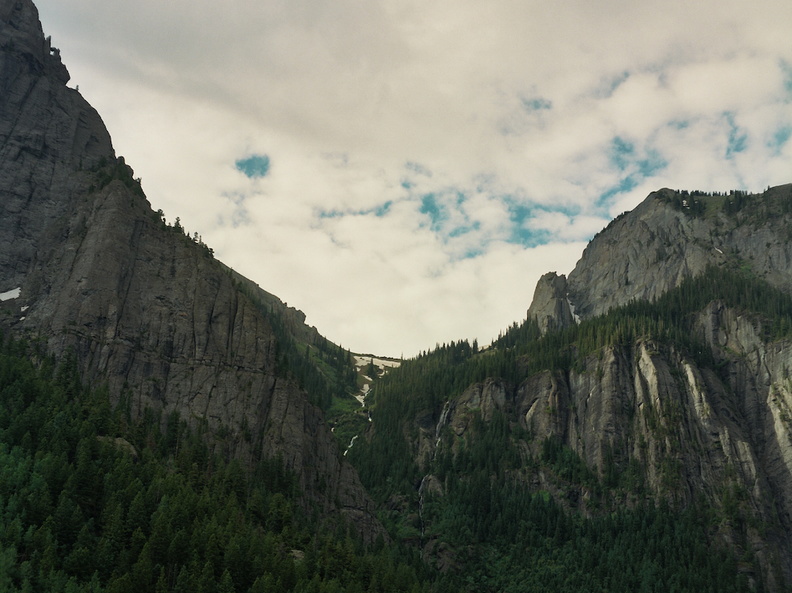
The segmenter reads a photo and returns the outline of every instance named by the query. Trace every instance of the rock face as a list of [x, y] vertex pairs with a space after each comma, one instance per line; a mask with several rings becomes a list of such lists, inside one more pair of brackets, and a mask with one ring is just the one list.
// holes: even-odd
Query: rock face
[[[549, 288], [547, 276], [540, 279], [529, 314], [538, 320], [542, 328], [563, 327], [569, 317], [563, 307], [555, 310], [566, 296], [576, 315], [582, 318], [594, 317], [636, 299], [652, 300], [680, 284], [685, 278], [699, 274], [710, 265], [727, 265], [747, 267], [771, 284], [787, 292], [792, 292], [792, 244], [790, 237], [792, 188], [792, 184], [769, 189], [760, 195], [695, 196], [666, 189], [651, 194], [631, 212], [621, 215], [591, 241], [566, 281], [566, 294], [561, 295], [558, 280]], [[693, 212], [695, 200], [710, 202], [706, 214]], [[727, 205], [740, 201], [741, 205], [728, 212]], [[548, 294], [552, 294], [552, 306], [548, 307]]]
[[[621, 506], [661, 500], [683, 507], [703, 499], [719, 518], [711, 524], [713, 532], [740, 556], [755, 557], [765, 587], [772, 591], [786, 590], [792, 579], [792, 346], [788, 339], [769, 341], [770, 331], [759, 316], [735, 310], [716, 300], [703, 307], [684, 327], [696, 336], [699, 353], [687, 351], [670, 339], [661, 342], [646, 337], [602, 347], [585, 356], [577, 353], [580, 343], [572, 345], [571, 362], [554, 368], [565, 369], [524, 374], [513, 383], [495, 376], [466, 388], [417, 422], [416, 463], [429, 472], [434, 460], [476, 438], [476, 424], [492, 420], [498, 411], [522, 435], [511, 442], [522, 451], [525, 464], [514, 471], [529, 489], [544, 490], [582, 514], [602, 512], [602, 499], [589, 506], [591, 495], [586, 486], [553, 475], [553, 469], [534, 469], [549, 439], [574, 451], [608, 491]], [[550, 272], [539, 280], [528, 315], [545, 335], [569, 327], [581, 318], [594, 318], [631, 301], [655, 299], [712, 266], [743, 270], [792, 295], [792, 184], [754, 195], [734, 194], [723, 196], [681, 193], [664, 190], [653, 193], [633, 211], [618, 218], [590, 242], [569, 278]]]
[[67, 88], [68, 74], [57, 52], [43, 36], [36, 9], [30, 0], [0, 0], [0, 294], [21, 287], [21, 295], [1, 303], [0, 323], [18, 333], [38, 338], [56, 355], [73, 349], [86, 379], [107, 383], [114, 403], [124, 402], [135, 415], [147, 408], [167, 414], [176, 411], [189, 422], [206, 421], [210, 428], [230, 435], [223, 443], [231, 454], [250, 458], [279, 456], [298, 475], [305, 494], [329, 512], [342, 511], [371, 539], [383, 529], [370, 512], [374, 508], [353, 469], [342, 459], [323, 416], [293, 380], [285, 378], [276, 365], [277, 334], [273, 326], [273, 314], [292, 334], [319, 335], [302, 323], [305, 317], [214, 260], [209, 249], [192, 241], [180, 228], [167, 225], [151, 208], [130, 168], [114, 154], [109, 136], [99, 116], [75, 90]]
[[[766, 585], [771, 591], [782, 588], [775, 572], [779, 567], [787, 582], [792, 580], [792, 392], [788, 371], [792, 366], [792, 342], [765, 343], [761, 322], [714, 301], [697, 316], [696, 329], [714, 351], [719, 371], [700, 365], [673, 346], [642, 339], [630, 345], [609, 347], [591, 355], [571, 370], [534, 374], [515, 385], [496, 378], [475, 384], [446, 402], [436, 425], [419, 429], [419, 462], [424, 468], [440, 448], [470, 439], [474, 416], [488, 423], [496, 410], [531, 435], [524, 443], [533, 459], [541, 459], [544, 439], [553, 437], [576, 452], [606, 485], [618, 475], [627, 497], [623, 504], [636, 504], [645, 499], [664, 499], [681, 506], [703, 499], [722, 511], [724, 518], [717, 528], [722, 539], [742, 551], [753, 550], [762, 566]], [[569, 485], [561, 485], [560, 498], [573, 501], [573, 507], [586, 514], [585, 491], [570, 494]], [[632, 474], [643, 489], [631, 489], [622, 482]], [[554, 490], [540, 473], [541, 489]], [[453, 436], [449, 441], [438, 437], [444, 432]], [[747, 525], [739, 535], [737, 525]]]
[[532, 318], [536, 320], [542, 333], [563, 329], [575, 323], [575, 319], [567, 295], [568, 289], [565, 275], [558, 275], [554, 272], [549, 272], [541, 277], [537, 284], [532, 302], [527, 314], [528, 318]]
[[[787, 583], [792, 582], [792, 424], [792, 344], [787, 340], [768, 342], [769, 333], [759, 319], [715, 301], [699, 312], [693, 330], [710, 349], [716, 363], [703, 366], [674, 346], [641, 339], [634, 344], [606, 347], [576, 363], [567, 372], [539, 372], [515, 386], [491, 380], [449, 401], [440, 422], [461, 437], [473, 410], [484, 418], [496, 408], [539, 439], [551, 436], [572, 449], [602, 477], [629, 470], [641, 473], [650, 490], [645, 495], [687, 504], [702, 496], [723, 510], [728, 519], [719, 526], [721, 537], [740, 550], [752, 550], [761, 563], [766, 586], [779, 591], [778, 569]], [[528, 314], [545, 334], [574, 323], [573, 314], [589, 319], [634, 300], [653, 300], [712, 266], [743, 269], [792, 295], [792, 184], [769, 189], [761, 195], [702, 196], [663, 190], [652, 194], [632, 212], [620, 216], [591, 241], [568, 279], [551, 272], [540, 279]], [[734, 526], [748, 520], [743, 536], [735, 536]], [[534, 439], [532, 455], [541, 455], [540, 445]]]
[[114, 157], [109, 136], [99, 116], [76, 91], [66, 86], [69, 75], [57, 52], [43, 36], [33, 3], [2, 0], [0, 4], [0, 142], [0, 226], [0, 291], [21, 286], [34, 260], [41, 240], [63, 215], [74, 210], [74, 202], [86, 188], [87, 178], [76, 172], [96, 166], [100, 159]]

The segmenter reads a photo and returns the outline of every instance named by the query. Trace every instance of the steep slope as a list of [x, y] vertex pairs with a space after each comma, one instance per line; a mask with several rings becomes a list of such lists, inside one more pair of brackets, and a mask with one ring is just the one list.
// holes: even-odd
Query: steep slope
[[66, 87], [70, 75], [61, 62], [59, 53], [42, 34], [37, 12], [32, 3], [3, 0], [0, 4], [0, 146], [0, 190], [2, 194], [0, 226], [0, 289], [20, 287], [34, 263], [39, 245], [60, 218], [75, 209], [75, 200], [90, 182], [85, 175], [76, 174], [81, 168], [92, 169], [103, 159], [114, 158], [110, 138], [99, 116], [76, 91]]
[[[655, 193], [633, 213], [623, 215], [592, 241], [569, 280], [552, 273], [543, 277], [525, 323], [513, 326], [489, 348], [477, 352], [465, 342], [449, 344], [394, 371], [373, 388], [371, 430], [350, 453], [373, 496], [414, 519], [399, 528], [421, 530], [413, 536], [428, 558], [443, 570], [471, 570], [468, 577], [483, 586], [493, 580], [505, 591], [512, 585], [487, 572], [487, 565], [516, 568], [521, 557], [541, 559], [523, 566], [527, 578], [538, 578], [546, 563], [560, 560], [543, 556], [548, 540], [571, 547], [569, 560], [579, 558], [591, 540], [554, 538], [552, 523], [533, 515], [545, 496], [586, 522], [606, 516], [624, 517], [625, 525], [646, 524], [645, 508], [672, 507], [679, 518], [691, 512], [700, 519], [698, 539], [731, 550], [732, 580], [742, 579], [744, 590], [786, 591], [792, 581], [792, 404], [792, 297], [787, 256], [792, 187], [784, 186], [724, 208], [725, 197], [713, 196], [692, 215], [676, 193]], [[667, 588], [686, 580], [683, 557], [654, 581], [624, 576], [620, 586], [632, 591], [649, 581]], [[539, 543], [528, 545], [519, 529], [506, 541], [486, 526], [497, 523], [503, 531], [539, 520]], [[608, 580], [588, 584], [576, 564], [559, 569], [558, 584], [608, 589]], [[661, 260], [652, 250], [672, 236], [674, 255]], [[384, 450], [392, 455], [390, 468], [375, 465]], [[605, 580], [616, 568], [600, 558]], [[449, 519], [460, 512], [470, 517], [463, 525]], [[489, 554], [487, 562], [470, 564], [476, 555]], [[670, 529], [687, 530], [666, 517]], [[652, 565], [668, 561], [645, 558]], [[651, 551], [668, 545], [652, 543]]]
[[[0, 321], [15, 332], [36, 340], [49, 352], [59, 355], [73, 350], [86, 380], [108, 385], [113, 404], [125, 405], [135, 418], [148, 408], [163, 419], [175, 411], [191, 424], [206, 423], [228, 454], [249, 460], [278, 457], [296, 473], [307, 498], [327, 512], [342, 511], [370, 539], [381, 531], [370, 511], [371, 504], [353, 469], [344, 461], [320, 412], [300, 385], [301, 373], [288, 363], [296, 343], [322, 356], [327, 349], [340, 359], [342, 352], [302, 323], [305, 317], [216, 261], [208, 248], [190, 239], [178, 225], [171, 226], [153, 212], [130, 168], [115, 154], [102, 120], [76, 91], [65, 86], [69, 78], [57, 52], [44, 37], [35, 7], [30, 0], [0, 0], [0, 293], [11, 292], [0, 308]], [[310, 397], [317, 402], [327, 395], [313, 392]]]
[[632, 211], [621, 215], [591, 241], [568, 278], [546, 276], [539, 281], [529, 315], [540, 320], [543, 327], [548, 325], [547, 318], [554, 327], [567, 327], [572, 321], [571, 312], [582, 318], [595, 316], [636, 299], [653, 300], [681, 283], [685, 278], [699, 274], [709, 265], [744, 266], [772, 285], [792, 293], [792, 243], [789, 230], [792, 223], [792, 184], [767, 189], [763, 194], [751, 195], [744, 192], [732, 192], [727, 195], [681, 192], [665, 189], [654, 192]]

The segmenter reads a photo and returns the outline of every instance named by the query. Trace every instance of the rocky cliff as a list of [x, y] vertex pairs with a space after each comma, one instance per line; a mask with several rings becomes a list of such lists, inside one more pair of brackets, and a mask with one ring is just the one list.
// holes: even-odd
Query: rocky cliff
[[771, 284], [787, 292], [792, 292], [792, 245], [789, 228], [792, 223], [792, 184], [771, 188], [762, 194], [750, 195], [740, 192], [719, 195], [661, 190], [652, 193], [632, 211], [619, 216], [590, 242], [569, 277], [546, 275], [539, 281], [529, 315], [538, 320], [545, 331], [550, 327], [565, 327], [570, 321], [569, 307], [579, 318], [589, 318], [634, 300], [652, 300], [679, 285], [682, 280], [700, 273], [711, 264], [747, 268]]
[[[649, 338], [603, 348], [576, 361], [568, 368], [530, 373], [519, 381], [495, 377], [476, 383], [446, 401], [434, 414], [434, 423], [424, 411], [413, 447], [417, 462], [427, 474], [423, 482], [443, 493], [432, 473], [444, 455], [455, 454], [480, 439], [475, 428], [478, 421], [489, 423], [500, 413], [512, 426], [512, 442], [522, 453], [524, 462], [512, 471], [532, 490], [549, 491], [573, 511], [587, 515], [638, 505], [647, 500], [665, 500], [681, 509], [703, 500], [717, 513], [711, 524], [715, 538], [733, 548], [738, 556], [756, 558], [757, 564], [746, 563], [742, 569], [749, 575], [760, 574], [768, 590], [782, 590], [792, 579], [792, 431], [792, 385], [788, 376], [792, 363], [792, 341], [766, 341], [767, 330], [758, 316], [735, 310], [715, 300], [695, 316], [693, 329], [715, 356], [709, 365], [674, 344]], [[586, 466], [594, 471], [600, 487], [609, 491], [604, 502], [593, 486], [559, 474], [541, 463], [548, 438], [573, 451]]]
[[[597, 349], [591, 354], [581, 354], [579, 340], [573, 348], [572, 361], [561, 370], [536, 372], [516, 384], [494, 378], [474, 386], [449, 401], [427, 444], [429, 450], [445, 425], [461, 439], [474, 413], [487, 420], [497, 409], [536, 437], [526, 447], [534, 458], [542, 457], [542, 439], [554, 438], [574, 452], [605, 481], [627, 475], [636, 502], [643, 496], [666, 498], [684, 507], [703, 497], [722, 511], [718, 535], [741, 553], [756, 554], [767, 586], [773, 591], [792, 581], [792, 385], [789, 378], [792, 343], [787, 339], [772, 339], [768, 318], [716, 300], [676, 323], [698, 341], [693, 349], [672, 340], [639, 339]], [[754, 196], [738, 192], [719, 195], [661, 190], [650, 195], [635, 210], [619, 217], [591, 241], [568, 279], [550, 272], [540, 279], [527, 316], [547, 335], [632, 302], [654, 301], [708, 270], [733, 270], [792, 295], [792, 185], [784, 185]], [[573, 498], [575, 508], [587, 513], [587, 489], [581, 488]], [[550, 487], [546, 474], [538, 473], [535, 487]], [[771, 313], [789, 317], [790, 311], [787, 303]], [[620, 323], [630, 324], [628, 314]]]
[[66, 87], [69, 76], [56, 49], [44, 38], [36, 9], [30, 0], [0, 0], [0, 292], [7, 297], [0, 305], [0, 323], [13, 331], [39, 341], [56, 356], [73, 350], [87, 380], [108, 385], [113, 403], [127, 405], [135, 416], [147, 408], [164, 417], [175, 411], [189, 422], [206, 422], [229, 453], [248, 459], [279, 456], [298, 476], [304, 492], [328, 512], [342, 511], [371, 539], [382, 530], [371, 513], [371, 504], [354, 471], [342, 458], [322, 414], [276, 357], [286, 338], [309, 344], [320, 336], [302, 323], [305, 317], [216, 261], [207, 247], [197, 243], [153, 212], [130, 168], [114, 154], [109, 136], [99, 116], [74, 89]]
[[[457, 571], [465, 553], [447, 532], [457, 528], [448, 519], [451, 507], [481, 514], [505, 504], [509, 484], [518, 483], [527, 492], [547, 494], [570, 512], [589, 518], [666, 503], [678, 511], [702, 508], [706, 539], [729, 547], [748, 590], [786, 591], [792, 580], [792, 364], [792, 235], [792, 184], [757, 194], [718, 195], [661, 190], [652, 194], [635, 211], [622, 215], [592, 240], [569, 278], [550, 272], [540, 279], [524, 325], [514, 326], [485, 350], [475, 351], [466, 343], [452, 343], [403, 366], [377, 388], [368, 440], [370, 451], [407, 451], [399, 471], [381, 476], [361, 445], [355, 456], [367, 485], [387, 493], [389, 504], [410, 513], [402, 500], [417, 488], [416, 524], [420, 524], [424, 554], [439, 567]], [[468, 476], [457, 474], [460, 467], [476, 472], [475, 492], [484, 489], [484, 498], [473, 495], [460, 504], [460, 492], [472, 487]], [[398, 490], [394, 487], [401, 474], [411, 478]]]

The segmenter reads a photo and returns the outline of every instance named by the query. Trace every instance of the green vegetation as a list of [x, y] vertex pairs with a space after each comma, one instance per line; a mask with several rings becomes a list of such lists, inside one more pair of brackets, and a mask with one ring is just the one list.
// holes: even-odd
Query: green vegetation
[[[682, 509], [649, 502], [643, 469], [638, 462], [623, 463], [616, 449], [605, 451], [602, 472], [596, 472], [559, 439], [531, 434], [503, 413], [469, 410], [466, 429], [461, 437], [446, 426], [437, 436], [443, 445], [421, 467], [416, 462], [418, 425], [436, 427], [447, 401], [474, 384], [493, 377], [510, 389], [539, 372], [563, 374], [586, 369], [603, 348], [629, 348], [639, 340], [649, 340], [716, 371], [720, 363], [694, 330], [694, 318], [707, 304], [717, 300], [760, 321], [768, 341], [792, 337], [792, 298], [741, 271], [713, 268], [652, 303], [636, 302], [566, 330], [542, 336], [533, 321], [513, 325], [486, 350], [464, 340], [441, 345], [375, 379], [370, 399], [374, 430], [357, 440], [349, 455], [376, 502], [393, 542], [366, 547], [348, 526], [325, 515], [301, 493], [296, 480], [277, 459], [260, 459], [247, 466], [211, 446], [206, 426], [189, 426], [176, 415], [161, 417], [149, 411], [134, 421], [123, 404], [113, 409], [107, 391], [82, 386], [73, 360], [52, 361], [21, 341], [0, 341], [0, 591], [126, 592], [393, 591], [762, 591], [752, 558], [738, 559], [717, 545], [714, 534], [719, 522], [741, 523], [745, 494], [726, 485], [721, 509], [699, 502]], [[289, 312], [240, 284], [271, 325], [277, 342], [278, 371], [298, 382], [336, 421], [344, 445], [369, 425], [352, 396], [357, 381], [350, 353], [296, 324]], [[590, 516], [573, 512], [584, 506]], [[679, 473], [668, 467], [669, 480]]]
[[72, 359], [59, 363], [37, 357], [25, 343], [6, 340], [0, 349], [0, 589], [5, 593], [36, 591], [91, 592], [251, 592], [430, 591], [430, 580], [416, 555], [402, 547], [377, 545], [367, 550], [344, 525], [325, 518], [301, 496], [295, 479], [277, 459], [263, 459], [248, 468], [211, 450], [202, 428], [191, 429], [174, 414], [164, 419], [149, 413], [133, 422], [123, 408], [111, 409], [106, 391], [83, 389]]
[[[736, 559], [715, 544], [712, 533], [726, 511], [700, 503], [680, 510], [647, 502], [644, 469], [638, 461], [622, 459], [614, 448], [606, 451], [601, 475], [594, 471], [558, 439], [533, 435], [497, 411], [486, 423], [474, 409], [462, 437], [444, 427], [435, 456], [419, 466], [416, 449], [418, 425], [437, 426], [447, 402], [473, 384], [493, 377], [503, 382], [507, 393], [538, 372], [549, 372], [561, 380], [569, 371], [584, 371], [603, 348], [628, 349], [642, 339], [696, 361], [700, 367], [719, 371], [719, 361], [695, 330], [694, 320], [714, 300], [756, 319], [768, 341], [792, 337], [792, 298], [742, 271], [712, 268], [653, 302], [636, 302], [565, 330], [542, 336], [533, 320], [513, 325], [488, 348], [480, 351], [464, 341], [440, 345], [375, 381], [370, 402], [374, 430], [348, 454], [369, 491], [384, 507], [383, 521], [393, 533], [435, 550], [435, 561], [460, 573], [470, 591], [750, 591], [747, 575], [738, 573]], [[434, 476], [441, 486], [419, 489], [426, 475]], [[665, 478], [671, 484], [679, 474], [670, 459]], [[573, 511], [581, 505], [585, 496], [584, 507], [595, 515], [587, 519]], [[540, 473], [543, 486], [553, 493], [536, 490]]]
[[353, 394], [357, 392], [357, 376], [351, 352], [331, 342], [319, 334], [315, 329], [305, 327], [301, 319], [297, 322], [293, 317], [297, 312], [290, 311], [274, 297], [266, 293], [228, 268], [228, 272], [236, 280], [238, 289], [247, 297], [268, 321], [275, 336], [277, 370], [281, 376], [295, 380], [299, 386], [307, 392], [312, 403], [327, 411], [337, 400], [355, 401]]
[[727, 192], [706, 192], [698, 190], [691, 191], [683, 190], [673, 191], [667, 190], [659, 193], [660, 200], [672, 206], [676, 210], [693, 217], [710, 217], [720, 213], [739, 221], [752, 220], [757, 222], [766, 221], [770, 218], [786, 215], [792, 213], [792, 200], [769, 191], [763, 195], [755, 195], [743, 190], [731, 190]]
[[711, 351], [695, 333], [692, 326], [693, 316], [711, 302], [716, 300], [736, 309], [746, 311], [764, 319], [767, 340], [792, 337], [792, 297], [742, 272], [713, 267], [697, 278], [687, 280], [677, 289], [667, 293], [655, 302], [638, 301], [567, 329], [541, 336], [533, 319], [514, 325], [494, 342], [491, 348], [479, 352], [464, 341], [440, 345], [433, 351], [406, 362], [376, 382], [369, 403], [377, 431], [365, 447], [356, 447], [351, 457], [368, 488], [381, 501], [392, 491], [408, 492], [421, 477], [421, 469], [414, 464], [412, 453], [404, 436], [404, 427], [413, 423], [418, 415], [429, 415], [437, 422], [445, 402], [471, 385], [495, 376], [514, 386], [539, 371], [563, 372], [580, 367], [582, 360], [606, 347], [628, 346], [640, 339], [650, 339], [673, 346], [703, 366], [717, 370], [719, 366]]
[[137, 196], [145, 199], [145, 194], [142, 188], [140, 178], [134, 178], [133, 170], [126, 164], [123, 157], [119, 157], [115, 160], [111, 160], [103, 157], [98, 164], [95, 170], [97, 181], [97, 185], [91, 187], [89, 191], [101, 190], [115, 180], [119, 180], [128, 188], [134, 192]]

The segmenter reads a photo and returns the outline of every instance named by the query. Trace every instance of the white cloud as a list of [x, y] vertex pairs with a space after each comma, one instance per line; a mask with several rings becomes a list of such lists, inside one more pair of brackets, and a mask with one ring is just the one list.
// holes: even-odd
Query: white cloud
[[[484, 4], [464, 0], [429, 2], [342, 0], [328, 4], [309, 0], [239, 1], [223, 4], [206, 0], [138, 1], [133, 8], [117, 0], [38, 0], [43, 23], [84, 94], [104, 117], [118, 150], [137, 172], [153, 205], [200, 234], [221, 259], [307, 314], [309, 320], [331, 339], [356, 350], [409, 355], [442, 341], [467, 337], [486, 341], [525, 313], [537, 278], [548, 270], [569, 273], [586, 240], [614, 216], [661, 187], [714, 190], [750, 189], [789, 182], [790, 144], [782, 131], [792, 126], [792, 44], [789, 39], [792, 5], [785, 0], [760, 0], [748, 6], [736, 0], [546, 3], [505, 0]], [[267, 176], [251, 180], [234, 168], [236, 159], [266, 153], [271, 163]], [[435, 222], [423, 199], [431, 194], [443, 213]]]

